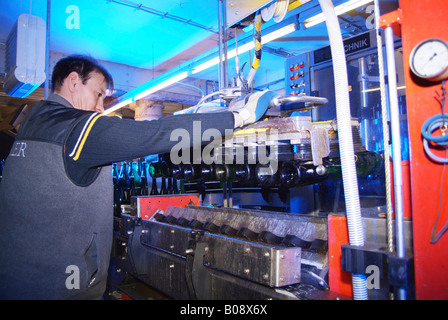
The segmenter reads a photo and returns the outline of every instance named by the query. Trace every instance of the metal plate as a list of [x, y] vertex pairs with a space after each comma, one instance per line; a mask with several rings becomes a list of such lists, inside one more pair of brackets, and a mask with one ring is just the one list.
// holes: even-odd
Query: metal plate
[[263, 7], [273, 0], [230, 0], [226, 1], [227, 19], [227, 27], [231, 26], [236, 23], [242, 20], [257, 10]]
[[157, 210], [161, 210], [165, 211], [169, 206], [185, 207], [187, 205], [200, 205], [200, 198], [199, 194], [173, 194], [171, 195], [156, 195], [131, 197], [131, 215], [139, 217], [145, 220], [149, 220]]
[[[294, 284], [300, 282], [301, 259], [301, 249], [296, 247], [288, 248], [275, 246], [228, 237], [204, 232], [199, 241], [207, 243], [207, 249], [204, 258], [204, 264], [209, 266], [252, 281], [273, 287], [279, 287]], [[141, 240], [143, 245], [178, 256], [186, 256], [189, 251], [189, 245], [192, 238], [192, 232], [197, 232], [192, 229], [151, 221], [143, 221], [143, 228]]]

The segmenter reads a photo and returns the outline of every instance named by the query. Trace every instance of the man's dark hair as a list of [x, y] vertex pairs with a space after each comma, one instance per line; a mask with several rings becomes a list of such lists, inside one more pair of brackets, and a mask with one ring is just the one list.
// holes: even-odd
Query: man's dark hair
[[73, 71], [77, 72], [80, 77], [83, 84], [85, 84], [90, 78], [92, 72], [97, 72], [101, 73], [104, 77], [107, 84], [107, 89], [112, 92], [113, 88], [113, 79], [109, 72], [94, 59], [88, 56], [80, 55], [70, 55], [59, 60], [56, 64], [53, 70], [52, 79], [52, 88], [53, 92], [61, 87], [64, 81], [68, 76]]

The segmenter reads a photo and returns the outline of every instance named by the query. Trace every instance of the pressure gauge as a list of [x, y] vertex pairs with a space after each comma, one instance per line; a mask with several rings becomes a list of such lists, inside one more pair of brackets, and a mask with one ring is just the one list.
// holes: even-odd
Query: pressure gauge
[[421, 78], [432, 81], [440, 81], [448, 77], [448, 43], [439, 39], [426, 39], [415, 46], [410, 55], [410, 67], [414, 74]]

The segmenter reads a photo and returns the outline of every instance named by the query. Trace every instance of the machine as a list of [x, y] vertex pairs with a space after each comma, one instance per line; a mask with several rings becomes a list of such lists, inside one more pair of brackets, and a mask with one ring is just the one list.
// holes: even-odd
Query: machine
[[[285, 95], [273, 95], [265, 102], [269, 107], [265, 117], [256, 123], [235, 131], [196, 150], [176, 152], [173, 162], [173, 154], [159, 155], [141, 175], [153, 179], [152, 187], [129, 198], [129, 202], [116, 213], [109, 290], [118, 290], [134, 297], [142, 296], [135, 292], [136, 283], [149, 287], [167, 299], [294, 299], [352, 299], [354, 287], [350, 274], [360, 277], [370, 299], [388, 299], [394, 295], [406, 298], [414, 298], [411, 223], [408, 219], [402, 225], [406, 240], [403, 246], [407, 254], [398, 256], [392, 251], [386, 249], [390, 240], [385, 184], [388, 179], [383, 169], [390, 159], [384, 157], [380, 90], [381, 74], [378, 64], [378, 52], [374, 31], [344, 40], [348, 49], [346, 57], [352, 115], [349, 133], [353, 141], [354, 163], [359, 188], [360, 218], [365, 242], [361, 246], [349, 242], [349, 210], [344, 191], [341, 144], [341, 125], [336, 118], [333, 74], [330, 47], [297, 56], [285, 61]], [[209, 107], [213, 111], [243, 107], [252, 93], [239, 75], [240, 83], [220, 89], [218, 103], [208, 106], [203, 100], [186, 112], [204, 112]], [[404, 99], [400, 99], [401, 129], [406, 130], [406, 107]], [[406, 162], [409, 148], [406, 139], [402, 146], [402, 157]], [[394, 45], [397, 56], [402, 52], [398, 40]], [[399, 82], [404, 76], [398, 72]]]
[[[111, 289], [127, 290], [139, 281], [174, 299], [346, 299], [350, 296], [329, 290], [329, 252], [335, 248], [329, 248], [329, 214], [344, 219], [343, 212], [338, 211], [339, 198], [333, 198], [327, 207], [336, 208], [336, 212], [325, 212], [319, 205], [319, 194], [324, 197], [330, 193], [318, 189], [326, 181], [340, 181], [341, 177], [337, 121], [314, 121], [307, 115], [291, 116], [292, 112], [304, 112], [324, 105], [328, 99], [309, 96], [281, 96], [275, 95], [270, 101], [266, 119], [233, 132], [219, 143], [204, 145], [199, 153], [203, 158], [194, 162], [194, 150], [189, 150], [186, 163], [174, 164], [169, 154], [159, 155], [159, 160], [151, 163], [146, 176], [163, 181], [158, 195], [150, 195], [149, 187], [138, 196], [131, 197], [129, 205], [115, 217], [114, 248], [111, 269]], [[379, 153], [367, 150], [362, 144], [358, 129], [360, 124], [356, 118], [352, 122], [355, 145], [357, 173], [359, 177], [378, 177], [382, 175], [383, 159]], [[385, 221], [377, 221], [383, 212], [381, 206], [365, 207], [363, 214], [367, 224], [375, 228]], [[167, 189], [165, 179], [180, 192], [174, 195], [172, 186]], [[379, 296], [388, 295], [383, 291]]]

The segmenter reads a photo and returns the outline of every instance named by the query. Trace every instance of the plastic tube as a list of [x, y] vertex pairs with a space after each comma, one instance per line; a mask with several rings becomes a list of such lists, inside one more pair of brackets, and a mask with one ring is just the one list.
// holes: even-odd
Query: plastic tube
[[[353, 144], [351, 119], [350, 108], [348, 79], [346, 61], [342, 37], [338, 20], [331, 0], [319, 0], [320, 5], [325, 16], [327, 29], [329, 35], [331, 52], [333, 59], [333, 67], [335, 84], [336, 108], [339, 143], [342, 169], [342, 174], [347, 214], [347, 218], [349, 237], [349, 241], [351, 245], [360, 246], [364, 246], [364, 236], [362, 224], [354, 151]], [[368, 298], [366, 282], [366, 278], [364, 274], [358, 274], [352, 273], [353, 297], [356, 300], [364, 300]]]

